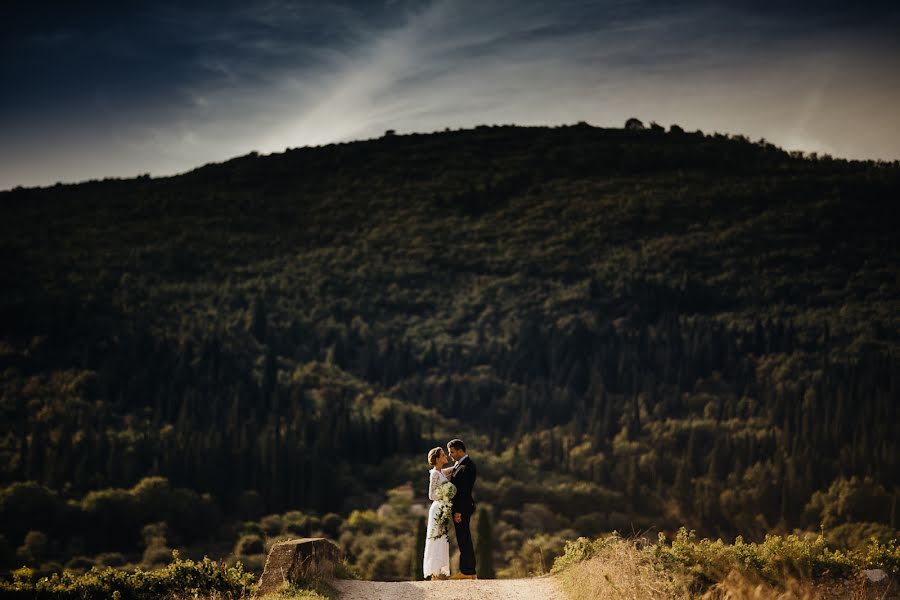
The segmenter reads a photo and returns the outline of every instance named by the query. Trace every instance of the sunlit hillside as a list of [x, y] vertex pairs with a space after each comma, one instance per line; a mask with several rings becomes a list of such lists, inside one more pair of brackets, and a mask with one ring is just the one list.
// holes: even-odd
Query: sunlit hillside
[[768, 532], [819, 531], [837, 548], [898, 537], [900, 288], [897, 210], [900, 165], [801, 155], [738, 136], [683, 131], [603, 129], [581, 124], [561, 128], [490, 127], [379, 139], [237, 158], [174, 177], [98, 181], [0, 193], [0, 373], [0, 569], [30, 565], [40, 573], [104, 564], [153, 567], [171, 559], [171, 550], [241, 561], [258, 572], [267, 546], [285, 536], [321, 534], [337, 540], [363, 578], [406, 579], [415, 573], [417, 508], [425, 502], [428, 449], [463, 436], [480, 468], [475, 497], [494, 529], [490, 549], [501, 577], [548, 571], [568, 540], [612, 531], [672, 531], [683, 524], [707, 534], [759, 540]]

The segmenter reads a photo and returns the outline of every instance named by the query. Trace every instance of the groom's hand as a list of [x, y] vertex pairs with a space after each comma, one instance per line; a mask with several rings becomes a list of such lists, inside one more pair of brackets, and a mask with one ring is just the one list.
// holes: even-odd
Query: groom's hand
[[454, 517], [453, 515], [454, 521], [456, 524], [461, 523], [462, 519], [461, 513], [454, 513]]

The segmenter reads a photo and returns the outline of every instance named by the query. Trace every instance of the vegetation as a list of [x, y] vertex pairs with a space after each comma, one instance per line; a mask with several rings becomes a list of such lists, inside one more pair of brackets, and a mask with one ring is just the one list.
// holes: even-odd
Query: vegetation
[[240, 564], [230, 567], [204, 557], [202, 561], [181, 560], [175, 552], [171, 563], [164, 568], [146, 572], [138, 569], [131, 573], [110, 567], [101, 568], [95, 567], [80, 576], [67, 571], [35, 580], [33, 571], [26, 567], [12, 571], [12, 582], [0, 581], [0, 592], [4, 597], [30, 599], [39, 598], [90, 600], [129, 600], [156, 599], [178, 595], [214, 594], [221, 598], [241, 598], [249, 596], [256, 578], [252, 573], [245, 572]]
[[162, 566], [173, 548], [190, 557], [214, 556], [259, 573], [266, 548], [283, 537], [322, 534], [338, 541], [361, 578], [408, 579], [425, 492], [426, 451], [456, 436], [465, 439], [479, 465], [478, 504], [491, 515], [498, 577], [546, 572], [571, 538], [655, 528], [672, 535], [682, 523], [704, 535], [765, 543], [765, 534], [824, 531], [833, 548], [862, 549], [873, 534], [884, 544], [897, 537], [900, 481], [898, 418], [900, 303], [896, 210], [900, 165], [785, 152], [762, 140], [661, 128], [603, 129], [583, 124], [557, 128], [488, 127], [249, 155], [173, 177], [98, 181], [0, 192], [0, 570], [29, 566], [37, 576], [107, 565], [124, 571]]
[[496, 575], [494, 563], [494, 538], [492, 521], [490, 512], [482, 510], [477, 519], [476, 542], [475, 552], [478, 577], [481, 579], [494, 579]]
[[670, 545], [661, 533], [657, 544], [649, 544], [645, 538], [624, 539], [616, 533], [591, 540], [583, 537], [567, 544], [563, 555], [557, 558], [553, 567], [569, 596], [575, 600], [583, 598], [688, 598], [701, 596], [705, 598], [774, 597], [780, 592], [794, 598], [821, 597], [821, 588], [847, 580], [857, 588], [854, 597], [866, 597], [855, 575], [863, 569], [882, 569], [896, 577], [900, 572], [900, 550], [895, 542], [885, 545], [873, 539], [864, 551], [842, 551], [829, 548], [821, 535], [813, 539], [788, 536], [768, 535], [763, 543], [746, 543], [739, 537], [731, 544], [699, 537], [682, 527]]

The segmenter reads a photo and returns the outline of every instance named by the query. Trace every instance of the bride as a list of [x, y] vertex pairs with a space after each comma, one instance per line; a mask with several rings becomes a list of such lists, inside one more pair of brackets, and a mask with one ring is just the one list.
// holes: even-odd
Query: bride
[[443, 469], [448, 462], [447, 457], [441, 447], [435, 447], [428, 454], [428, 462], [433, 467], [429, 472], [430, 477], [428, 497], [432, 502], [428, 515], [426, 538], [423, 563], [423, 571], [426, 578], [430, 576], [432, 580], [445, 580], [450, 576], [449, 547], [448, 532], [452, 509], [451, 501], [457, 489], [448, 479], [446, 475], [451, 469]]

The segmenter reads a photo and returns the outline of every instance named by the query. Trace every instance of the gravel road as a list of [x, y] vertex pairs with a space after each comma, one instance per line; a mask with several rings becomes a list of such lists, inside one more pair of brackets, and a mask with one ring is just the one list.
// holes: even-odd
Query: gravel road
[[566, 600], [552, 576], [538, 578], [503, 580], [462, 580], [399, 582], [381, 582], [337, 580], [331, 583], [341, 594], [341, 600], [505, 600], [509, 599], [522, 600]]

